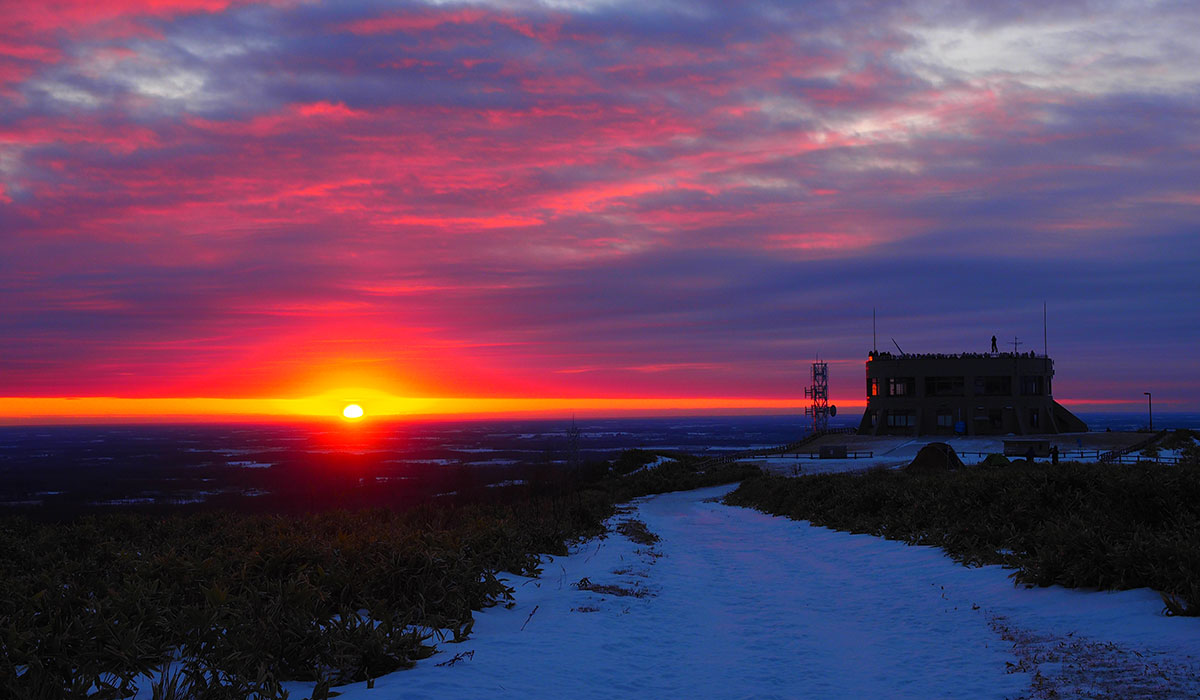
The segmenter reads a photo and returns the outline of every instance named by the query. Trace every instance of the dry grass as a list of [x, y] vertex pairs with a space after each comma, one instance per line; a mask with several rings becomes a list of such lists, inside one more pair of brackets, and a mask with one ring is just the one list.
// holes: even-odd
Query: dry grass
[[646, 598], [654, 595], [650, 590], [639, 585], [629, 587], [616, 584], [607, 584], [593, 583], [586, 576], [579, 581], [571, 585], [576, 589], [589, 591], [605, 595], [610, 595], [624, 597]]
[[1200, 687], [1200, 672], [1195, 668], [1190, 668], [1169, 661], [1150, 658], [1111, 643], [1096, 643], [1070, 634], [1064, 637], [1037, 634], [1012, 626], [1003, 616], [989, 619], [990, 626], [1006, 641], [1011, 643], [1017, 663], [1009, 663], [1009, 673], [1031, 673], [1031, 690], [1022, 700], [1064, 700], [1068, 698], [1086, 698], [1098, 700], [1158, 700], [1193, 696], [1186, 690]]
[[660, 541], [660, 537], [649, 530], [647, 525], [642, 521], [630, 518], [619, 522], [616, 526], [617, 532], [626, 537], [636, 544], [645, 545], [652, 545]]
[[1014, 578], [1018, 583], [1118, 590], [1147, 587], [1163, 593], [1164, 611], [1172, 615], [1200, 615], [1200, 550], [1194, 545], [1200, 537], [1200, 470], [1186, 465], [1122, 465], [1066, 463], [1059, 465], [1016, 465], [992, 468], [980, 467], [929, 474], [911, 474], [900, 471], [873, 471], [861, 475], [831, 474], [797, 478], [763, 477], [747, 480], [725, 498], [727, 503], [751, 507], [832, 528], [881, 536], [914, 544], [938, 546], [965, 565], [1002, 564], [1017, 569]]

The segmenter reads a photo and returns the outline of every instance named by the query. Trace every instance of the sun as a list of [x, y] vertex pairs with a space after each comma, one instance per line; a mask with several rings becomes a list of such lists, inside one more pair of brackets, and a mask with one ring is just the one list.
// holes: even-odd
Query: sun
[[345, 407], [342, 412], [343, 417], [350, 420], [356, 420], [362, 418], [364, 414], [362, 407], [356, 404], [350, 404]]

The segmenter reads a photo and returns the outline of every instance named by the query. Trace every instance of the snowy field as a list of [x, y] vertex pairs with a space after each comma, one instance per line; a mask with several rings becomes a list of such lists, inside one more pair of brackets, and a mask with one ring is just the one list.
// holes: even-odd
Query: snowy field
[[[829, 530], [712, 502], [730, 486], [638, 499], [629, 513], [615, 519], [639, 518], [663, 539], [652, 546], [638, 545], [616, 533], [577, 546], [568, 557], [547, 558], [541, 578], [508, 577], [516, 592], [516, 606], [478, 612], [473, 635], [465, 643], [442, 643], [438, 654], [413, 668], [377, 679], [372, 690], [362, 683], [339, 688], [342, 700], [432, 698], [1043, 698], [1055, 697], [1179, 698], [1200, 696], [1200, 618], [1163, 618], [1160, 598], [1148, 589], [1114, 593], [1015, 588], [1004, 568], [963, 568], [936, 550]], [[312, 685], [290, 684], [296, 697], [306, 697]]]
[[[981, 463], [988, 454], [1004, 453], [1004, 441], [1016, 436], [923, 436], [919, 437], [885, 436], [834, 435], [824, 437], [805, 448], [804, 452], [750, 458], [741, 461], [756, 465], [774, 474], [787, 475], [858, 471], [881, 467], [900, 467], [911, 463], [921, 448], [932, 442], [943, 442], [949, 444], [964, 463], [970, 465]], [[1145, 437], [1134, 433], [1084, 433], [1043, 436], [1063, 452], [1063, 461], [1096, 462], [1100, 452], [1119, 447], [1123, 447]], [[821, 445], [845, 445], [851, 451], [869, 452], [872, 456], [846, 459], [823, 459], [813, 458], [810, 451], [817, 451]], [[1179, 452], [1163, 450], [1162, 456], [1178, 456]], [[1080, 456], [1071, 452], [1082, 449], [1087, 451], [1087, 456]]]

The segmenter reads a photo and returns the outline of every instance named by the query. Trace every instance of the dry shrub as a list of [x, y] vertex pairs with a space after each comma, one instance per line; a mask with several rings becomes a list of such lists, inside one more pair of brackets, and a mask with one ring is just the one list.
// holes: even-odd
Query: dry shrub
[[964, 564], [1002, 563], [1015, 568], [1014, 579], [1021, 583], [1114, 589], [1149, 587], [1165, 594], [1165, 610], [1170, 614], [1200, 616], [1200, 484], [1200, 470], [1190, 467], [1151, 464], [1127, 465], [1065, 463], [1060, 465], [1012, 466], [1000, 469], [969, 469], [922, 474], [899, 471], [816, 475], [798, 478], [764, 477], [747, 480], [727, 496], [726, 502], [852, 532], [867, 533], [912, 543], [939, 546]]

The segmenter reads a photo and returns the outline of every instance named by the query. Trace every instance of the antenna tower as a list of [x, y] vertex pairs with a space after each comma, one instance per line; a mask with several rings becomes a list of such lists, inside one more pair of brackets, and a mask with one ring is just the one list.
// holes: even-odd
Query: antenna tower
[[568, 464], [571, 469], [576, 469], [581, 466], [580, 457], [580, 451], [579, 447], [581, 432], [577, 426], [574, 415], [573, 414], [570, 428], [567, 431]]
[[828, 418], [836, 415], [836, 407], [828, 404], [828, 374], [827, 363], [819, 360], [812, 362], [811, 369], [811, 385], [805, 389], [805, 397], [811, 400], [811, 405], [805, 408], [805, 415], [812, 418], [813, 432], [818, 433], [828, 431]]

